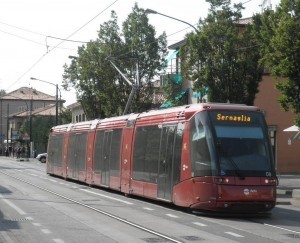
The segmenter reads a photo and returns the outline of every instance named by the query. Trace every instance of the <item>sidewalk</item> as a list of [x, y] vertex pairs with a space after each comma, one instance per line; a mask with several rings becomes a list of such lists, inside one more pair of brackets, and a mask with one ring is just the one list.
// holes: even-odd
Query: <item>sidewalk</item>
[[287, 175], [278, 175], [279, 184], [277, 188], [277, 204], [280, 205], [292, 205], [298, 207], [300, 207], [300, 174], [291, 174]]

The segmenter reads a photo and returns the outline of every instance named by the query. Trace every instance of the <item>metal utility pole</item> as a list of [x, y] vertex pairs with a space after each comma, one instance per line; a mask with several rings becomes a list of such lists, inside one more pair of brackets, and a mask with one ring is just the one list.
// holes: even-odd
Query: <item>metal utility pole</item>
[[107, 57], [109, 58], [106, 58], [113, 66], [126, 81], [132, 88], [132, 89], [128, 98], [128, 100], [126, 104], [125, 108], [123, 112], [123, 115], [127, 114], [128, 111], [133, 99], [134, 95], [138, 89], [139, 87], [139, 75], [138, 62], [136, 65], [136, 79], [135, 83], [133, 83], [129, 80], [127, 78], [118, 68], [112, 61], [112, 57]]
[[43, 80], [36, 78], [32, 77], [29, 79], [34, 80], [50, 84], [56, 87], [56, 125], [58, 125], [58, 91], [60, 91], [60, 98], [61, 96], [61, 92], [58, 87], [58, 84], [55, 84], [51, 82]]

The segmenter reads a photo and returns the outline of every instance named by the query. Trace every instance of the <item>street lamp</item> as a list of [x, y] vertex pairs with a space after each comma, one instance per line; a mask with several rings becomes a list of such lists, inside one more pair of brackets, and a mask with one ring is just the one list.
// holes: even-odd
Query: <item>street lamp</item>
[[196, 32], [197, 34], [198, 32], [198, 31], [196, 27], [191, 24], [187, 22], [173, 17], [163, 14], [151, 9], [146, 9], [145, 12], [147, 14], [158, 14], [164, 16], [168, 18], [174, 19], [175, 20], [186, 24], [193, 28]]
[[[163, 14], [151, 9], [146, 9], [145, 12], [147, 14], [158, 14], [171, 19], [184, 23], [188, 25], [194, 29], [197, 34], [199, 33], [198, 29], [193, 25], [187, 22], [173, 17]], [[192, 92], [190, 88], [188, 88], [188, 94], [190, 97], [190, 92]], [[189, 103], [190, 103], [189, 99], [188, 102]]]
[[58, 90], [60, 93], [60, 98], [61, 96], [61, 92], [59, 88], [58, 89], [58, 84], [55, 84], [48, 81], [43, 80], [36, 78], [32, 77], [29, 79], [34, 80], [50, 84], [56, 87], [56, 125], [58, 125]]

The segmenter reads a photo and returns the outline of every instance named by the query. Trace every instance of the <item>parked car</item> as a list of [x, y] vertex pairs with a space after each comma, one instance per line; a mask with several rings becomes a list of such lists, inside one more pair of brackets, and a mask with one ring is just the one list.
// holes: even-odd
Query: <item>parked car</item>
[[40, 161], [41, 163], [45, 163], [46, 162], [47, 154], [48, 153], [40, 153], [42, 154], [38, 154], [36, 157], [36, 159]]

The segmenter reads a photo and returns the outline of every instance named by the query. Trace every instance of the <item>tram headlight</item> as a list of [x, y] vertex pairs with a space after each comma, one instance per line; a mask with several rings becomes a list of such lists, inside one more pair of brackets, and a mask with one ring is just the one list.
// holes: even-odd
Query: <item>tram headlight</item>
[[226, 184], [230, 183], [230, 179], [226, 177], [217, 177], [216, 179], [215, 177], [215, 182], [219, 184]]
[[265, 178], [264, 180], [264, 184], [272, 185], [276, 184], [276, 179], [274, 178]]

